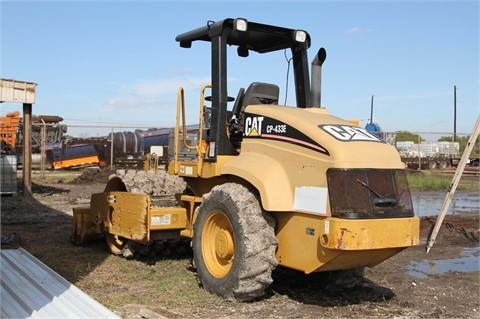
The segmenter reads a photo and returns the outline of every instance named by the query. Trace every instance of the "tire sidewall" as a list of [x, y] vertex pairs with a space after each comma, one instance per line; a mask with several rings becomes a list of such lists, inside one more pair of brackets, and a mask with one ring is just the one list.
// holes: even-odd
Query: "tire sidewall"
[[243, 226], [236, 222], [239, 214], [238, 207], [231, 197], [222, 192], [223, 201], [216, 201], [208, 200], [202, 203], [198, 210], [198, 215], [194, 225], [193, 248], [195, 265], [197, 269], [197, 277], [203, 287], [208, 291], [222, 296], [227, 299], [234, 299], [233, 290], [237, 288], [239, 283], [238, 280], [241, 263], [233, 262], [232, 267], [226, 276], [222, 278], [217, 278], [211, 275], [205, 263], [202, 253], [202, 231], [209, 216], [215, 212], [220, 212], [227, 217], [233, 229], [234, 243], [234, 260], [243, 260], [245, 257], [245, 249], [239, 242], [238, 238], [244, 237], [244, 231]]

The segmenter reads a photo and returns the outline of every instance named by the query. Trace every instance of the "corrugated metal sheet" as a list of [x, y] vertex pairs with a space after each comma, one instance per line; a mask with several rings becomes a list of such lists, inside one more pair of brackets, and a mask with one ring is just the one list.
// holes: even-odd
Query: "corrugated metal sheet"
[[11, 319], [22, 318], [112, 318], [119, 319], [120, 317], [112, 312], [55, 272], [22, 248], [1, 250], [0, 266], [1, 274], [1, 318], [7, 318]]

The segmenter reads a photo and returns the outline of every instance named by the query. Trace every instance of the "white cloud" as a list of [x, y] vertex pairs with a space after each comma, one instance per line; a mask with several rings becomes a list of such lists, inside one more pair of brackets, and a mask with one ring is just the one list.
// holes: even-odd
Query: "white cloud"
[[372, 29], [366, 29], [355, 26], [345, 30], [346, 35], [347, 34], [355, 34], [362, 33], [371, 32], [374, 30]]
[[119, 130], [121, 125], [124, 129], [132, 130], [134, 126], [140, 128], [151, 127], [169, 127], [174, 125], [178, 90], [181, 86], [184, 90], [185, 98], [185, 103], [187, 110], [187, 123], [192, 124], [197, 122], [198, 112], [192, 111], [198, 109], [200, 92], [203, 85], [210, 82], [210, 77], [179, 76], [166, 79], [147, 79], [125, 84], [117, 85], [117, 94], [108, 98], [100, 108], [96, 112], [98, 117], [104, 119], [108, 119], [106, 123], [117, 126]]
[[118, 95], [110, 98], [106, 101], [106, 106], [117, 109], [146, 108], [153, 106], [159, 106], [163, 104], [167, 101], [176, 101], [177, 92], [180, 87], [184, 88], [185, 96], [191, 95], [196, 89], [199, 95], [202, 84], [209, 83], [210, 79], [208, 78], [201, 78], [189, 77], [187, 78], [181, 77], [166, 79], [151, 79], [138, 81], [134, 83], [120, 85], [118, 88]]

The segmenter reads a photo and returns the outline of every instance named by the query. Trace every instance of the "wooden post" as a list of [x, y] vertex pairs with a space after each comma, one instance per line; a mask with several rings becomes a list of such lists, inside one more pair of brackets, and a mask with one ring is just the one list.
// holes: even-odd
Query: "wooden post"
[[43, 179], [45, 176], [45, 169], [46, 149], [46, 141], [47, 129], [45, 121], [42, 119], [41, 118], [42, 123], [41, 132], [41, 149], [40, 147], [41, 153], [40, 165], [41, 171], [41, 175]]
[[114, 169], [113, 161], [114, 147], [114, 129], [113, 127], [111, 131], [110, 148], [110, 168], [113, 169]]
[[32, 193], [31, 190], [32, 185], [31, 178], [31, 162], [32, 156], [31, 149], [32, 127], [32, 104], [24, 103], [23, 106], [23, 134], [22, 167], [23, 189], [23, 193], [25, 197], [30, 197]]
[[464, 151], [449, 188], [449, 192], [447, 194], [431, 235], [427, 243], [426, 252], [428, 253], [435, 241], [436, 235], [437, 235], [443, 221], [445, 215], [448, 209], [454, 194], [464, 170], [468, 159], [473, 149], [475, 142], [479, 135], [480, 129], [480, 116], [477, 116], [477, 120], [472, 133], [467, 143], [467, 145]]

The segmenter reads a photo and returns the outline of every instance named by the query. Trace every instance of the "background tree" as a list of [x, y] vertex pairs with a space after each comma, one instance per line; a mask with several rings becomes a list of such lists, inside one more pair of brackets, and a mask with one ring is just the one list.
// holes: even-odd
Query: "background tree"
[[415, 143], [420, 143], [425, 140], [419, 136], [421, 135], [410, 133], [412, 132], [404, 131], [397, 131], [396, 134], [396, 141], [399, 142], [408, 141], [412, 141]]

